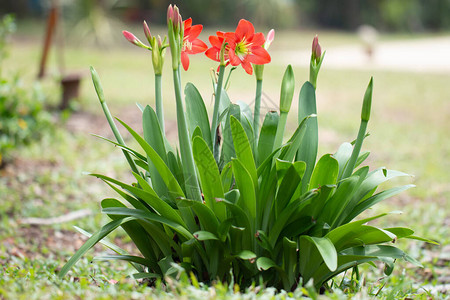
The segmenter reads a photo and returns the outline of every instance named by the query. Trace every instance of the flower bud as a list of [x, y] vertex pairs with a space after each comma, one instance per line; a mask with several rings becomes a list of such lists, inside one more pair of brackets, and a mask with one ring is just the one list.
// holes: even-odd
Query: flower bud
[[167, 22], [168, 24], [171, 20], [173, 23], [173, 17], [174, 13], [173, 10], [173, 6], [170, 4], [168, 8], [167, 15]]
[[181, 29], [182, 27], [182, 18], [179, 12], [178, 6], [174, 5], [173, 14], [173, 18], [172, 18], [175, 30], [176, 31]]
[[371, 107], [373, 88], [373, 77], [371, 77], [370, 81], [367, 88], [364, 96], [362, 109], [361, 114], [361, 120], [364, 121], [368, 122], [370, 118]]
[[267, 35], [267, 36], [266, 40], [264, 44], [264, 48], [267, 50], [271, 44], [273, 42], [275, 33], [274, 29], [271, 29]]
[[101, 103], [105, 102], [105, 99], [103, 90], [102, 86], [100, 82], [99, 76], [95, 69], [91, 66], [90, 69], [91, 75], [95, 90]]
[[317, 63], [319, 62], [322, 55], [322, 52], [321, 47], [318, 40], [318, 36], [316, 35], [313, 40], [312, 47], [312, 56], [313, 58], [316, 62]]
[[285, 113], [289, 112], [294, 94], [295, 84], [293, 69], [291, 65], [288, 65], [288, 66], [284, 74], [282, 82], [280, 100], [280, 112], [285, 112]]
[[126, 39], [133, 44], [142, 48], [149, 49], [151, 48], [147, 46], [142, 43], [136, 36], [129, 32], [124, 30], [125, 31], [122, 31], [123, 34]]
[[151, 40], [152, 38], [150, 30], [146, 22], [146, 21], [143, 22], [143, 26], [144, 32], [146, 37], [149, 42], [150, 44], [151, 42]]

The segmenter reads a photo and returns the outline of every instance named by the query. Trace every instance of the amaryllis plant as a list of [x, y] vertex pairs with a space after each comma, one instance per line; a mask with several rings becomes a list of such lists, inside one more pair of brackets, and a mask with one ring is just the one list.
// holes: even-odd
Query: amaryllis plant
[[[191, 18], [183, 21], [176, 6], [168, 6], [168, 38], [154, 37], [144, 22], [144, 34], [151, 45], [145, 45], [132, 34], [124, 31], [124, 36], [134, 44], [151, 51], [155, 76], [155, 91], [156, 111], [150, 106], [142, 107], [143, 136], [122, 121], [117, 120], [139, 144], [141, 149], [129, 148], [124, 142], [108, 109], [98, 75], [91, 67], [93, 82], [102, 107], [116, 139], [110, 143], [121, 148], [135, 180], [127, 183], [99, 174], [91, 174], [107, 183], [117, 194], [117, 198], [106, 198], [101, 203], [103, 210], [112, 220], [93, 234], [60, 271], [61, 278], [96, 243], [102, 243], [118, 254], [98, 258], [128, 260], [136, 270], [135, 278], [164, 279], [183, 270], [191, 275], [192, 280], [209, 283], [213, 281], [234, 282], [243, 287], [258, 283], [291, 290], [311, 282], [317, 288], [331, 288], [335, 276], [349, 269], [358, 274], [358, 265], [377, 261], [386, 264], [385, 273], [390, 275], [397, 260], [403, 259], [420, 266], [416, 260], [395, 246], [395, 241], [404, 238], [424, 240], [413, 235], [412, 229], [402, 227], [380, 228], [368, 222], [389, 215], [359, 216], [377, 203], [412, 187], [410, 184], [379, 191], [378, 185], [407, 173], [381, 168], [371, 170], [363, 164], [370, 152], [361, 152], [371, 111], [373, 83], [371, 78], [363, 99], [360, 129], [355, 141], [343, 143], [335, 153], [318, 157], [318, 128], [316, 102], [317, 77], [324, 57], [316, 35], [313, 41], [309, 80], [302, 85], [298, 100], [298, 122], [296, 130], [287, 140], [283, 137], [297, 82], [290, 64], [283, 75], [280, 94], [279, 111], [268, 111], [261, 126], [259, 120], [264, 65], [271, 61], [268, 48], [274, 37], [273, 29], [267, 35], [257, 32], [249, 21], [241, 20], [234, 32], [217, 31], [216, 35], [209, 37], [210, 48], [198, 38], [203, 26], [192, 24]], [[189, 65], [188, 55], [202, 53], [219, 64], [218, 75], [213, 85], [214, 101], [213, 114], [209, 117], [202, 96], [191, 82], [182, 91], [180, 65], [187, 71]], [[179, 144], [171, 146], [165, 137], [161, 93], [161, 80], [164, 51], [169, 46], [171, 54]], [[256, 93], [253, 113], [247, 104], [232, 102], [224, 89], [225, 68], [240, 67], [256, 77]], [[121, 226], [129, 236], [140, 255], [136, 256], [102, 239]]]

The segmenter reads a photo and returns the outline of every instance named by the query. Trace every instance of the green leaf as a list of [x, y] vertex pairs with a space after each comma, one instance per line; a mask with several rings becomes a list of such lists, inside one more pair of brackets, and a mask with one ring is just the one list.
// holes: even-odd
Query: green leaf
[[231, 188], [233, 184], [233, 179], [232, 166], [231, 161], [224, 166], [221, 172], [221, 176], [220, 174], [222, 185], [223, 191], [226, 192], [230, 191]]
[[[337, 227], [337, 222], [348, 204], [352, 198], [352, 196], [359, 181], [359, 176], [352, 176], [342, 181], [338, 187], [335, 192], [326, 203], [322, 213], [319, 217], [318, 220], [322, 221], [329, 224], [333, 228]], [[337, 172], [334, 174], [337, 175]]]
[[106, 208], [102, 210], [103, 213], [117, 215], [130, 216], [140, 220], [147, 221], [152, 221], [160, 223], [166, 225], [170, 227], [184, 237], [184, 238], [189, 239], [193, 238], [192, 234], [181, 224], [171, 220], [165, 217], [146, 211], [135, 209], [123, 208], [115, 207], [113, 208]]
[[[215, 234], [218, 234], [218, 230], [219, 224], [217, 217], [214, 213], [208, 206], [201, 202], [193, 200], [187, 199], [180, 199], [179, 201], [182, 203], [189, 203], [191, 206], [201, 225], [202, 229], [209, 231]], [[217, 204], [215, 205], [220, 209], [224, 209]], [[217, 201], [214, 199], [215, 203]]]
[[405, 259], [405, 253], [401, 250], [393, 246], [385, 245], [368, 245], [366, 246], [359, 246], [350, 248], [342, 251], [341, 253], [344, 255], [352, 255], [365, 256], [386, 257], [396, 259]]
[[240, 123], [235, 117], [231, 116], [230, 119], [230, 123], [235, 151], [237, 157], [242, 164], [249, 173], [252, 179], [255, 189], [257, 186], [257, 172], [251, 146], [246, 133]]
[[289, 281], [287, 285], [290, 287], [295, 283], [296, 277], [296, 271], [298, 259], [297, 256], [297, 243], [288, 239], [289, 238], [285, 237], [283, 239], [283, 268], [288, 277], [288, 281]]
[[292, 161], [293, 160], [295, 156], [297, 151], [301, 144], [306, 131], [306, 125], [309, 119], [311, 118], [315, 118], [317, 116], [313, 115], [310, 115], [303, 119], [292, 136], [288, 141], [288, 146], [284, 148], [279, 157], [280, 159], [288, 161]]
[[306, 164], [301, 161], [298, 162], [290, 163], [290, 167], [287, 169], [286, 174], [283, 179], [278, 189], [276, 199], [276, 215], [284, 209], [292, 199], [295, 199], [296, 191], [300, 191], [300, 184], [306, 168]]
[[120, 219], [114, 220], [109, 223], [105, 225], [98, 231], [91, 236], [69, 260], [63, 267], [60, 271], [58, 275], [60, 278], [64, 277], [67, 273], [78, 260], [90, 249], [102, 239], [118, 227], [125, 223], [135, 219], [136, 218], [130, 217], [126, 217]]
[[378, 169], [373, 171], [369, 173], [365, 180], [363, 181], [355, 194], [355, 197], [361, 199], [360, 201], [371, 191], [378, 187], [380, 184], [390, 180], [397, 177], [406, 176], [411, 176], [405, 173], [393, 170], [386, 170], [386, 177], [384, 174], [383, 168]]
[[169, 195], [175, 198], [180, 197], [185, 197], [185, 196], [180, 186], [170, 170], [164, 162], [163, 160], [151, 146], [137, 133], [126, 124], [122, 121], [118, 119], [118, 120], [132, 135], [140, 145], [146, 153], [155, 166], [162, 178], [169, 191]]
[[333, 185], [337, 183], [337, 179], [339, 170], [339, 165], [337, 160], [330, 155], [332, 154], [328, 154], [321, 157], [314, 169], [312, 173], [311, 179], [309, 185], [308, 190], [320, 187], [326, 185]]
[[239, 120], [240, 118], [240, 107], [235, 104], [230, 104], [229, 109], [227, 113], [226, 118], [223, 122], [222, 137], [222, 147], [221, 158], [224, 164], [230, 162], [232, 157], [236, 157], [235, 150], [233, 144], [233, 140], [230, 122], [231, 115], [232, 116]]
[[193, 152], [196, 165], [198, 169], [200, 181], [205, 203], [216, 215], [222, 221], [226, 219], [226, 211], [224, 207], [216, 205], [216, 198], [224, 198], [224, 193], [222, 188], [222, 184], [218, 168], [216, 162], [210, 149], [204, 140], [197, 136], [193, 141]]
[[[134, 220], [121, 225], [121, 226], [125, 231], [142, 254], [148, 259], [153, 270], [159, 269], [156, 264], [156, 256], [159, 253], [152, 248], [152, 243], [155, 243], [154, 239], [155, 235], [149, 236], [145, 230], [139, 222]], [[104, 199], [101, 203], [102, 208], [113, 207], [127, 207], [119, 201], [115, 199]], [[119, 216], [110, 215], [108, 216], [113, 220], [119, 219], [123, 217]], [[110, 243], [109, 246], [107, 241], [103, 240], [99, 242], [110, 248]], [[130, 255], [123, 251], [117, 252], [116, 253], [123, 255]], [[164, 242], [159, 241], [158, 246]], [[136, 267], [135, 263], [132, 265]], [[139, 271], [143, 270], [137, 269]]]
[[185, 89], [185, 98], [187, 119], [188, 121], [189, 130], [192, 135], [196, 127], [199, 127], [202, 133], [203, 138], [207, 144], [210, 149], [212, 149], [211, 133], [210, 130], [209, 120], [204, 102], [199, 92], [195, 86], [191, 83], [187, 83]]
[[403, 186], [397, 187], [386, 190], [379, 193], [359, 203], [346, 218], [344, 222], [345, 223], [347, 223], [363, 212], [377, 203], [393, 196], [399, 193], [412, 187], [415, 187], [415, 185], [405, 185]]
[[244, 250], [240, 252], [235, 256], [243, 260], [251, 260], [256, 258], [257, 256], [252, 251], [246, 250]]
[[[306, 169], [302, 185], [302, 192], [306, 192], [308, 188], [308, 184], [315, 165], [318, 149], [318, 123], [317, 118], [312, 118], [307, 121], [306, 126], [307, 126], [304, 138], [298, 149], [296, 157], [296, 161], [304, 161], [306, 164]], [[299, 125], [303, 119], [310, 115], [317, 115], [315, 88], [310, 82], [305, 82], [302, 87], [299, 95], [298, 114]], [[312, 189], [311, 185], [308, 189]]]
[[142, 116], [143, 126], [143, 132], [145, 141], [149, 144], [162, 159], [167, 164], [167, 155], [165, 147], [164, 136], [161, 130], [159, 122], [157, 116], [155, 112], [151, 107], [147, 105], [144, 111]]
[[312, 249], [310, 248], [314, 247], [318, 252], [323, 260], [330, 271], [335, 271], [337, 267], [337, 253], [336, 249], [333, 244], [328, 238], [324, 237], [312, 237], [305, 235], [302, 236], [301, 235], [299, 240], [300, 254], [300, 270], [306, 271], [305, 270], [306, 267], [312, 267], [308, 264], [309, 260], [307, 253], [311, 253]]
[[219, 240], [217, 236], [214, 234], [208, 231], [198, 231], [194, 233], [193, 234], [194, 238], [195, 238], [200, 241], [211, 240]]
[[366, 151], [362, 153], [359, 156], [355, 165], [355, 168], [362, 164], [369, 156], [370, 155], [370, 151]]
[[408, 228], [402, 227], [393, 227], [391, 228], [384, 228], [384, 230], [388, 231], [394, 234], [398, 239], [408, 237], [414, 234], [414, 231]]
[[347, 224], [342, 225], [332, 230], [326, 234], [326, 237], [330, 239], [334, 245], [338, 245], [339, 244], [343, 242], [341, 241], [346, 241], [346, 236], [350, 233], [357, 231], [362, 225], [368, 222], [382, 217], [388, 215], [387, 213], [384, 213], [379, 215], [352, 222]]
[[348, 231], [339, 241], [334, 242], [335, 247], [339, 251], [352, 247], [358, 246], [362, 246], [374, 244], [379, 244], [392, 241], [396, 238], [396, 235], [390, 232], [376, 227], [366, 225], [362, 225], [358, 227]]
[[305, 206], [309, 204], [313, 199], [319, 195], [318, 191], [313, 190], [303, 194], [300, 198], [290, 202], [289, 204], [280, 214], [276, 216], [276, 220], [270, 230], [269, 235], [269, 239], [273, 248], [280, 237], [280, 234], [287, 224], [289, 224], [292, 220], [292, 215], [297, 212], [302, 210]]
[[192, 140], [196, 137], [198, 137], [203, 138], [201, 129], [199, 129], [201, 128], [197, 126], [194, 130], [192, 134]]
[[340, 180], [343, 174], [343, 172], [346, 166], [349, 159], [350, 159], [353, 147], [350, 143], [346, 142], [346, 143], [341, 144], [338, 150], [333, 156], [338, 162], [339, 164], [339, 169], [338, 180]]
[[119, 181], [103, 175], [99, 174], [91, 174], [91, 175], [112, 183], [115, 184], [132, 193], [147, 203], [156, 211], [160, 214], [169, 219], [180, 224], [184, 224], [184, 222], [178, 213], [168, 204], [159, 198], [154, 191], [149, 190], [147, 191], [126, 184]]
[[258, 143], [258, 159], [259, 165], [272, 153], [273, 145], [277, 128], [279, 117], [278, 113], [275, 111], [270, 111], [266, 114], [260, 133]]
[[263, 271], [267, 270], [271, 268], [278, 268], [277, 264], [274, 261], [267, 257], [259, 257], [256, 262], [258, 270]]
[[115, 260], [123, 260], [128, 262], [135, 263], [146, 266], [150, 267], [154, 264], [153, 263], [149, 261], [149, 260], [141, 257], [129, 255], [105, 255], [101, 256], [98, 256], [93, 259], [96, 260], [102, 261]]
[[335, 271], [331, 272], [325, 264], [320, 265], [315, 272], [313, 276], [314, 280], [314, 286], [318, 289], [326, 282], [330, 279], [346, 270], [354, 267], [360, 264], [372, 261], [377, 259], [377, 257], [369, 256], [345, 255], [338, 255], [338, 266]]
[[257, 207], [255, 191], [255, 185], [250, 174], [246, 169], [239, 159], [233, 159], [232, 161], [233, 173], [235, 177], [238, 188], [240, 192], [240, 196], [238, 204], [244, 211], [246, 211], [252, 224], [255, 220], [256, 216], [256, 207]]
[[161, 275], [153, 273], [141, 272], [137, 273], [135, 273], [131, 275], [135, 280], [142, 279], [156, 279], [161, 278]]

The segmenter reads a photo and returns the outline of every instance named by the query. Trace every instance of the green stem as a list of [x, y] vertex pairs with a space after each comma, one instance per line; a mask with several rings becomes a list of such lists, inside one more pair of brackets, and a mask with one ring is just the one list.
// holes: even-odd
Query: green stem
[[[103, 110], [106, 118], [115, 137], [118, 143], [123, 146], [126, 146], [124, 141], [116, 125], [107, 105], [105, 99], [102, 86], [97, 72], [93, 67], [90, 67], [90, 70], [95, 90]], [[141, 174], [138, 169], [134, 161], [128, 152], [124, 150], [122, 150], [126, 159], [130, 166], [133, 172], [137, 174]]]
[[185, 185], [188, 198], [194, 200], [201, 201], [201, 195], [196, 173], [194, 160], [192, 151], [191, 142], [188, 131], [182, 99], [181, 90], [181, 85], [180, 74], [177, 70], [173, 70], [173, 77], [175, 89], [176, 103], [177, 117], [179, 141], [182, 162], [184, 175], [185, 179]]
[[311, 60], [310, 67], [309, 80], [312, 85], [313, 85], [314, 89], [316, 89], [317, 82], [318, 70], [313, 66], [313, 62]]
[[278, 124], [274, 142], [272, 151], [279, 148], [282, 144], [284, 133], [285, 128], [287, 120], [287, 117], [288, 113], [286, 112], [280, 112], [280, 116]]
[[215, 101], [211, 127], [211, 133], [213, 144], [213, 152], [216, 162], [218, 162], [219, 156], [219, 149], [217, 141], [217, 136], [218, 118], [220, 102], [224, 76], [225, 66], [221, 65], [219, 71], [218, 81], [217, 84], [215, 94]]
[[260, 117], [260, 107], [261, 103], [262, 87], [262, 80], [258, 79], [257, 80], [256, 91], [254, 109], [254, 113], [253, 118], [254, 116], [253, 125], [255, 143], [257, 142], [259, 133]]
[[[115, 123], [107, 105], [105, 101], [101, 101], [101, 105], [108, 122], [115, 137], [118, 143], [123, 146], [127, 146], [126, 145]], [[140, 174], [140, 173], [134, 161], [128, 152], [124, 150], [122, 150], [123, 153], [133, 172], [137, 173], [135, 174]]]
[[165, 131], [164, 126], [164, 116], [163, 112], [162, 95], [162, 75], [160, 74], [155, 74], [155, 100], [156, 114], [159, 121], [162, 133], [166, 132]]
[[359, 154], [361, 150], [363, 141], [365, 137], [368, 121], [362, 120], [361, 121], [360, 126], [357, 138], [353, 149], [352, 154], [343, 173], [342, 179], [344, 179], [348, 177], [352, 174], [356, 164]]

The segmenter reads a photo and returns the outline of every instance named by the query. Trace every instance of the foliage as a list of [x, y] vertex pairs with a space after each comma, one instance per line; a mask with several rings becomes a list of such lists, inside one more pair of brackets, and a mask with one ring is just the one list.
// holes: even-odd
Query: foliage
[[[389, 214], [385, 213], [361, 219], [356, 218], [377, 203], [413, 186], [408, 185], [377, 191], [379, 185], [390, 180], [407, 174], [382, 167], [371, 171], [368, 166], [359, 167], [370, 154], [361, 150], [370, 116], [373, 83], [371, 79], [364, 95], [360, 128], [354, 143], [345, 143], [333, 154], [326, 154], [317, 160], [318, 125], [316, 121], [316, 86], [318, 71], [325, 54], [311, 56], [314, 66], [309, 82], [304, 83], [298, 98], [298, 127], [287, 142], [283, 143], [284, 132], [294, 93], [295, 82], [293, 68], [288, 65], [281, 86], [279, 112], [268, 112], [260, 129], [251, 121], [257, 117], [246, 104], [233, 104], [222, 86], [225, 68], [228, 62], [234, 66], [246, 63], [247, 56], [232, 54], [246, 48], [246, 32], [237, 34], [243, 27], [238, 26], [236, 33], [226, 33], [219, 53], [220, 61], [218, 80], [214, 82], [215, 102], [211, 128], [203, 98], [191, 82], [184, 89], [186, 112], [182, 99], [180, 81], [180, 53], [184, 46], [182, 21], [177, 9], [170, 6], [168, 14], [169, 35], [176, 99], [179, 142], [180, 150], [174, 151], [167, 141], [157, 114], [150, 106], [142, 107], [143, 137], [122, 121], [118, 120], [145, 152], [126, 146], [109, 112], [97, 73], [91, 68], [94, 85], [103, 109], [118, 142], [107, 140], [122, 149], [136, 181], [130, 184], [99, 174], [91, 175], [104, 180], [122, 199], [108, 198], [102, 201], [103, 212], [113, 220], [92, 235], [83, 231], [90, 238], [61, 270], [60, 276], [64, 276], [83, 254], [100, 241], [118, 254], [97, 258], [103, 260], [126, 260], [138, 271], [132, 276], [137, 279], [147, 278], [153, 282], [176, 276], [182, 269], [191, 275], [191, 284], [196, 285], [198, 281], [208, 284], [215, 280], [247, 287], [260, 280], [264, 284], [289, 291], [301, 286], [311, 286], [317, 289], [330, 287], [330, 280], [350, 268], [359, 277], [358, 265], [378, 261], [385, 264], [385, 274], [391, 274], [396, 260], [403, 259], [416, 265], [420, 263], [392, 244], [403, 238], [426, 240], [415, 236], [411, 229], [402, 227], [381, 228], [365, 224]], [[101, 240], [118, 227], [122, 227], [132, 240], [142, 256], [135, 256], [112, 244]], [[249, 31], [253, 35], [253, 26], [246, 25]], [[127, 37], [134, 45], [136, 39]], [[228, 42], [228, 38], [234, 39], [235, 44]]]
[[[49, 127], [51, 123], [49, 114], [44, 111], [44, 105], [45, 97], [39, 85], [36, 84], [30, 88], [24, 85], [19, 75], [2, 77], [0, 72], [0, 165], [8, 153], [12, 150], [21, 145], [29, 143], [34, 140], [38, 139], [41, 133]], [[6, 54], [6, 49], [5, 41], [7, 37], [7, 33], [14, 27], [12, 16], [7, 16], [3, 18], [3, 24], [0, 28], [0, 57]], [[1, 69], [1, 60], [0, 62], [0, 71]]]

